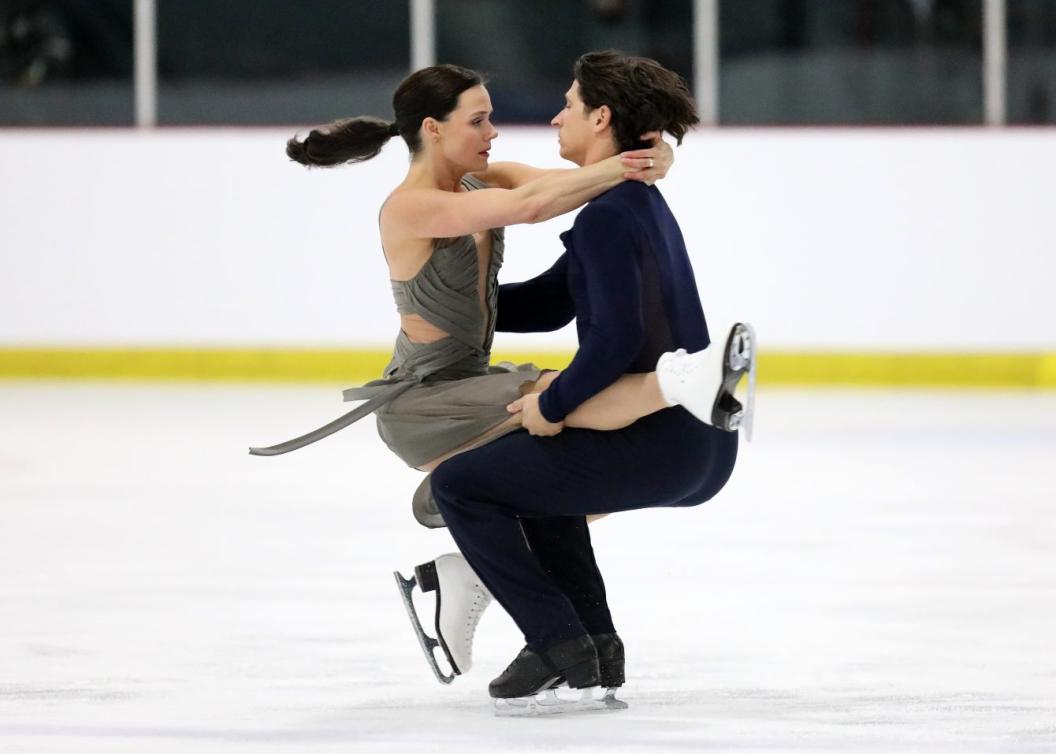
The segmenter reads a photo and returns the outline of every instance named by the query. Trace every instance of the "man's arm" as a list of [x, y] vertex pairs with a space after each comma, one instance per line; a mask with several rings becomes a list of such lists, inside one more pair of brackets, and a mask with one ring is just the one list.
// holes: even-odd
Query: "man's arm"
[[567, 284], [567, 272], [568, 263], [566, 251], [549, 270], [528, 281], [499, 285], [496, 330], [504, 332], [550, 332], [565, 326], [574, 318], [574, 306]]
[[641, 348], [645, 338], [641, 299], [641, 279], [636, 234], [622, 213], [608, 206], [592, 204], [587, 206], [577, 218], [573, 231], [573, 250], [583, 268], [591, 314], [590, 326], [572, 362], [539, 397], [540, 412], [550, 422], [560, 422], [577, 407], [622, 376]]

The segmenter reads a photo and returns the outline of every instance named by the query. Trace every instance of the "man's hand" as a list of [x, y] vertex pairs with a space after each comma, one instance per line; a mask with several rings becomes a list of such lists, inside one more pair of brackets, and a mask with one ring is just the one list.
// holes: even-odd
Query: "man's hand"
[[507, 406], [507, 410], [512, 414], [520, 414], [522, 426], [533, 436], [552, 436], [561, 432], [564, 428], [564, 422], [553, 423], [546, 420], [541, 413], [538, 406], [539, 393], [530, 393], [516, 400]]
[[624, 178], [631, 180], [638, 180], [650, 185], [666, 176], [674, 161], [674, 154], [672, 148], [667, 142], [663, 141], [661, 132], [655, 131], [640, 135], [640, 139], [645, 142], [651, 142], [652, 146], [647, 149], [637, 150], [621, 153], [621, 159], [628, 172], [624, 173]]

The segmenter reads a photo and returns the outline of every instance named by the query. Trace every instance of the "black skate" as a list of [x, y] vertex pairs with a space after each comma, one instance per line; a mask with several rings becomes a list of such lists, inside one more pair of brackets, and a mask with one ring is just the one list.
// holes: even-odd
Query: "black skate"
[[[460, 553], [440, 555], [434, 560], [415, 567], [415, 577], [406, 580], [397, 570], [394, 575], [414, 631], [437, 680], [449, 685], [456, 676], [467, 672], [472, 664], [472, 643], [476, 627], [483, 613], [493, 599]], [[425, 592], [436, 592], [436, 605], [434, 622], [436, 637], [426, 634], [419, 619], [412, 597], [415, 585]], [[445, 673], [438, 661], [435, 650], [439, 646], [451, 670]]]
[[599, 711], [626, 709], [627, 704], [614, 698], [615, 689], [600, 687], [600, 671], [597, 652], [590, 637], [584, 636], [564, 642], [542, 653], [538, 653], [528, 647], [524, 648], [505, 671], [489, 685], [489, 692], [495, 700], [495, 713], [501, 716], [530, 716], [572, 712]]
[[[625, 654], [623, 642], [615, 632], [605, 634], [592, 634], [591, 638], [595, 645], [599, 662], [599, 679], [601, 687], [615, 691], [625, 683]], [[554, 686], [559, 686], [565, 684], [565, 678], [561, 677]]]
[[617, 633], [591, 635], [597, 651], [599, 660], [599, 674], [601, 687], [614, 691], [625, 683], [625, 652], [623, 643]]

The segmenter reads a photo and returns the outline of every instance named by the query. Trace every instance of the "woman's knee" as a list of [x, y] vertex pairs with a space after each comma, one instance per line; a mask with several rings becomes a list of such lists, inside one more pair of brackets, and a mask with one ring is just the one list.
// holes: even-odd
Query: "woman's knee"
[[430, 474], [432, 494], [439, 507], [452, 504], [466, 492], [467, 484], [473, 477], [473, 473], [463, 454], [459, 454], [448, 459], [439, 464]]
[[547, 389], [550, 385], [561, 373], [558, 369], [542, 373], [538, 379], [531, 383], [526, 383], [525, 388], [521, 394], [540, 393]]

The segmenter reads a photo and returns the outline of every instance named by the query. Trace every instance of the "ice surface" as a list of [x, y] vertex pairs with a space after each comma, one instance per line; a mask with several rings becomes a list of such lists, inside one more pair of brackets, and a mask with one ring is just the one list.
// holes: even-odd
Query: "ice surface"
[[726, 490], [702, 508], [623, 513], [593, 525], [594, 542], [628, 658], [625, 713], [529, 720], [494, 718], [485, 687], [522, 646], [512, 622], [494, 605], [480, 624], [473, 671], [447, 688], [436, 682], [421, 656], [390, 575], [452, 548], [447, 532], [423, 530], [411, 518], [409, 497], [421, 477], [387, 453], [369, 420], [305, 450], [277, 458], [250, 457], [247, 446], [282, 441], [343, 412], [336, 388], [7, 382], [0, 385], [0, 753], [26, 752], [239, 752], [754, 751], [1052, 752], [1056, 745], [1056, 397], [1042, 392], [761, 392], [755, 434]]

